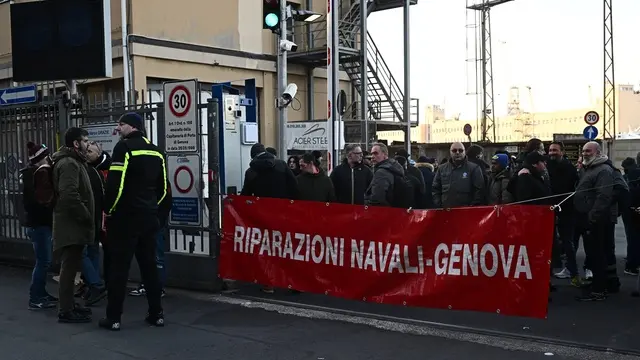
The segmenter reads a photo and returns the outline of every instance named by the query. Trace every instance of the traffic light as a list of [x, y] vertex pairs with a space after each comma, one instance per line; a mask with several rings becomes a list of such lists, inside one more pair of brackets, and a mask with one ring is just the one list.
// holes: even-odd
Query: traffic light
[[280, 0], [263, 0], [263, 29], [269, 29], [276, 32], [279, 28], [280, 20]]

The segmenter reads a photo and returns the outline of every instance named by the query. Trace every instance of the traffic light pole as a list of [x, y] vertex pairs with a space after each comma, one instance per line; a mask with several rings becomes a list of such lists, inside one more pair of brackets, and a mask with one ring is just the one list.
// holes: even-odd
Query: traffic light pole
[[[287, 51], [280, 46], [280, 40], [287, 40], [287, 2], [284, 0], [280, 0], [280, 26], [277, 46], [278, 56], [278, 69], [277, 73], [278, 79], [278, 93], [276, 98], [280, 99], [287, 85]], [[278, 106], [279, 111], [278, 142], [278, 153], [282, 159], [286, 161], [287, 157], [286, 131], [287, 125], [287, 107]]]

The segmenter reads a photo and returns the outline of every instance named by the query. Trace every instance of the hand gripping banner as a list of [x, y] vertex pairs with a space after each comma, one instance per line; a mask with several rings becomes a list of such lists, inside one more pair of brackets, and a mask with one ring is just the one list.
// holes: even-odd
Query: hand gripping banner
[[509, 315], [545, 318], [547, 313], [551, 251], [554, 228], [554, 211], [547, 206], [524, 206], [480, 207], [440, 210], [409, 210], [237, 196], [229, 196], [224, 200], [223, 233], [220, 250], [219, 269], [220, 277], [370, 302], [422, 307], [491, 312]]

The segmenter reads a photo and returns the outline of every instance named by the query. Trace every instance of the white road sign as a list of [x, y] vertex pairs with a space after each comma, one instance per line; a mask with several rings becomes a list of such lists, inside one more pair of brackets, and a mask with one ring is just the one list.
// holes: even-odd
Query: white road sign
[[200, 196], [201, 190], [201, 169], [200, 156], [196, 154], [181, 156], [169, 155], [167, 160], [169, 180], [171, 182], [172, 204], [172, 209], [170, 214], [169, 223], [173, 225], [192, 226], [200, 226], [202, 219], [202, 201]]
[[198, 151], [198, 139], [199, 113], [197, 109], [199, 97], [198, 90], [198, 83], [195, 79], [186, 81], [174, 82], [167, 82], [163, 83], [164, 95], [165, 137], [166, 153], [186, 153]]
[[120, 139], [120, 135], [116, 130], [117, 124], [113, 124], [109, 124], [92, 126], [85, 127], [88, 133], [88, 137], [90, 141], [94, 141], [101, 145], [102, 149], [112, 156], [113, 149]]
[[584, 119], [585, 123], [586, 123], [589, 125], [594, 125], [598, 123], [600, 118], [598, 113], [595, 111], [589, 111], [585, 114]]

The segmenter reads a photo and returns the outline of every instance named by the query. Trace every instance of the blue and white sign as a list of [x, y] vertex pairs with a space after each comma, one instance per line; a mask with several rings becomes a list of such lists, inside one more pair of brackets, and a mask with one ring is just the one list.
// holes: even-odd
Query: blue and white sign
[[191, 154], [189, 155], [169, 155], [167, 161], [167, 165], [168, 178], [171, 183], [172, 205], [169, 220], [169, 225], [180, 226], [192, 226], [197, 227], [202, 225], [202, 206], [203, 200], [201, 196], [201, 188], [202, 177], [200, 154]]
[[37, 102], [37, 93], [35, 85], [30, 85], [28, 86], [0, 89], [0, 105], [4, 106], [11, 105], [30, 103]]
[[249, 106], [247, 107], [253, 106], [253, 99], [249, 98], [240, 97], [239, 101], [239, 105], [242, 106]]
[[588, 126], [584, 128], [583, 134], [584, 138], [588, 140], [594, 140], [598, 135], [598, 131], [596, 127], [594, 126]]

